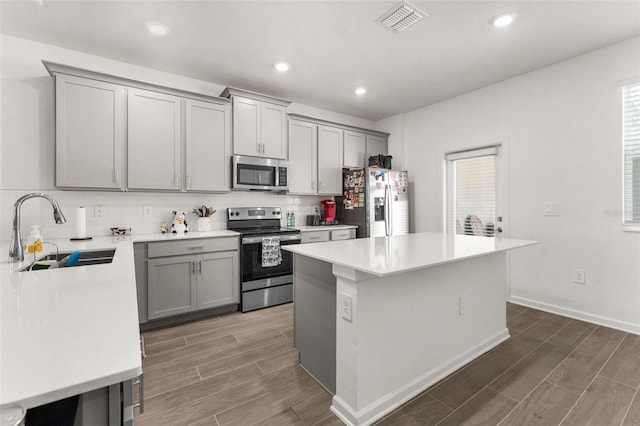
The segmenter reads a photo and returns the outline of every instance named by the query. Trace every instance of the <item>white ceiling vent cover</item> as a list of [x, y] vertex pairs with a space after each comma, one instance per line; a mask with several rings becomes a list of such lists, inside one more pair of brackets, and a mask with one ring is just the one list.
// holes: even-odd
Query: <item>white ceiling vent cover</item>
[[414, 6], [404, 0], [382, 16], [378, 21], [387, 28], [395, 32], [401, 32], [424, 18], [427, 15]]

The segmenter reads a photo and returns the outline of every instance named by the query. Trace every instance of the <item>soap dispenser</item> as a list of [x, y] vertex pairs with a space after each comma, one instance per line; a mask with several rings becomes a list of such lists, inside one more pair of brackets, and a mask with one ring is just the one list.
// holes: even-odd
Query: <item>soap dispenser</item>
[[40, 225], [32, 225], [32, 229], [30, 234], [27, 239], [27, 252], [32, 253], [41, 252], [43, 249], [43, 241], [42, 236], [40, 233]]

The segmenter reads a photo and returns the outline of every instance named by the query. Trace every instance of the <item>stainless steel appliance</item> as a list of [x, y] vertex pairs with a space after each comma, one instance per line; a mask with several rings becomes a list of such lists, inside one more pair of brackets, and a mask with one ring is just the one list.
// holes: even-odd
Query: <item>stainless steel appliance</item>
[[[241, 311], [246, 312], [293, 301], [293, 254], [284, 250], [280, 250], [278, 246], [301, 243], [301, 235], [299, 230], [294, 228], [282, 228], [280, 224], [282, 213], [280, 207], [251, 207], [249, 208], [228, 208], [227, 229], [241, 233], [240, 263], [241, 275]], [[263, 247], [269, 243], [269, 250], [279, 256], [278, 261], [271, 258], [266, 261], [263, 255]], [[274, 240], [277, 242], [274, 249]]]
[[283, 191], [287, 189], [287, 184], [288, 162], [284, 160], [269, 158], [246, 156], [234, 155], [232, 161], [232, 167], [233, 171], [232, 180], [232, 190], [239, 190]]
[[337, 209], [336, 218], [340, 224], [357, 225], [356, 237], [360, 238], [395, 235], [408, 234], [409, 230], [409, 206], [408, 175], [406, 171], [402, 171], [376, 168], [358, 168], [354, 169], [343, 169], [343, 196], [336, 198]]

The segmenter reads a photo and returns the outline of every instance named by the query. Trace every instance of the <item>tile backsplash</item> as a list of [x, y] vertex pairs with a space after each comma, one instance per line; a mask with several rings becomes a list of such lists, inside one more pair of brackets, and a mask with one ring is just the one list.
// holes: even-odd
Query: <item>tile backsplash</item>
[[[220, 194], [121, 192], [74, 191], [46, 190], [1, 190], [0, 195], [0, 241], [8, 241], [11, 237], [13, 206], [16, 200], [23, 195], [32, 192], [43, 192], [55, 198], [59, 202], [68, 222], [63, 225], [55, 225], [51, 206], [46, 200], [39, 198], [29, 199], [24, 202], [21, 209], [21, 231], [24, 238], [28, 235], [32, 225], [39, 225], [44, 239], [75, 237], [76, 228], [76, 208], [82, 206], [86, 208], [86, 227], [88, 236], [101, 236], [110, 235], [110, 227], [132, 228], [132, 234], [160, 233], [160, 223], [164, 221], [170, 224], [173, 210], [186, 212], [190, 231], [197, 231], [196, 216], [191, 213], [194, 207], [203, 205], [213, 206], [216, 211], [211, 218], [211, 229], [226, 229], [226, 208], [231, 207], [250, 207], [255, 206], [280, 207], [283, 211], [282, 225], [286, 227], [286, 211], [294, 212], [297, 226], [304, 225], [306, 215], [313, 213], [313, 207], [319, 205], [320, 200], [333, 197], [321, 196], [296, 196], [266, 192], [233, 192]], [[103, 217], [95, 217], [94, 210], [95, 205], [102, 205]], [[144, 216], [144, 206], [151, 206], [151, 214], [148, 218]]]

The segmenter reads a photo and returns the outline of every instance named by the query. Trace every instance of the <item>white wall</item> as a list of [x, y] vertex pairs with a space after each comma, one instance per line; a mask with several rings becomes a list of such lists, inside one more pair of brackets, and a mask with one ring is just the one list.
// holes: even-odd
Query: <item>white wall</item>
[[[12, 207], [16, 199], [27, 192], [42, 191], [54, 196], [60, 203], [69, 220], [66, 225], [55, 225], [49, 204], [40, 199], [27, 200], [22, 209], [22, 235], [28, 235], [30, 224], [41, 224], [44, 238], [71, 237], [75, 229], [73, 221], [73, 209], [81, 205], [89, 207], [98, 204], [104, 205], [104, 218], [93, 217], [93, 208], [88, 209], [87, 230], [89, 235], [108, 235], [110, 226], [131, 227], [135, 233], [158, 232], [160, 222], [170, 220], [172, 210], [190, 211], [195, 206], [204, 204], [213, 206], [219, 211], [214, 215], [213, 226], [218, 229], [226, 228], [225, 208], [255, 205], [279, 206], [295, 213], [298, 225], [304, 224], [304, 216], [313, 212], [313, 206], [326, 197], [301, 197], [264, 193], [193, 194], [163, 193], [129, 193], [86, 191], [57, 191], [54, 184], [54, 155], [55, 141], [53, 81], [40, 61], [45, 60], [128, 78], [218, 97], [225, 86], [128, 64], [79, 52], [0, 34], [0, 95], [1, 99], [0, 122], [0, 242], [10, 239]], [[355, 126], [376, 129], [377, 123], [296, 103], [290, 105], [290, 111]], [[153, 217], [142, 217], [145, 204], [153, 207]]]
[[[640, 234], [622, 231], [621, 214], [621, 81], [640, 76], [640, 38], [634, 38], [431, 106], [396, 117], [384, 126], [387, 130], [404, 121], [404, 149], [403, 168], [408, 169], [413, 190], [412, 209], [412, 231], [440, 231], [442, 227], [442, 154], [455, 147], [479, 145], [489, 142], [504, 141], [508, 147], [508, 199], [506, 229], [510, 237], [538, 240], [539, 245], [512, 253], [510, 261], [512, 300], [596, 322], [640, 333]], [[544, 203], [560, 203], [560, 217], [544, 216]], [[586, 270], [586, 285], [573, 284], [573, 268]]]

